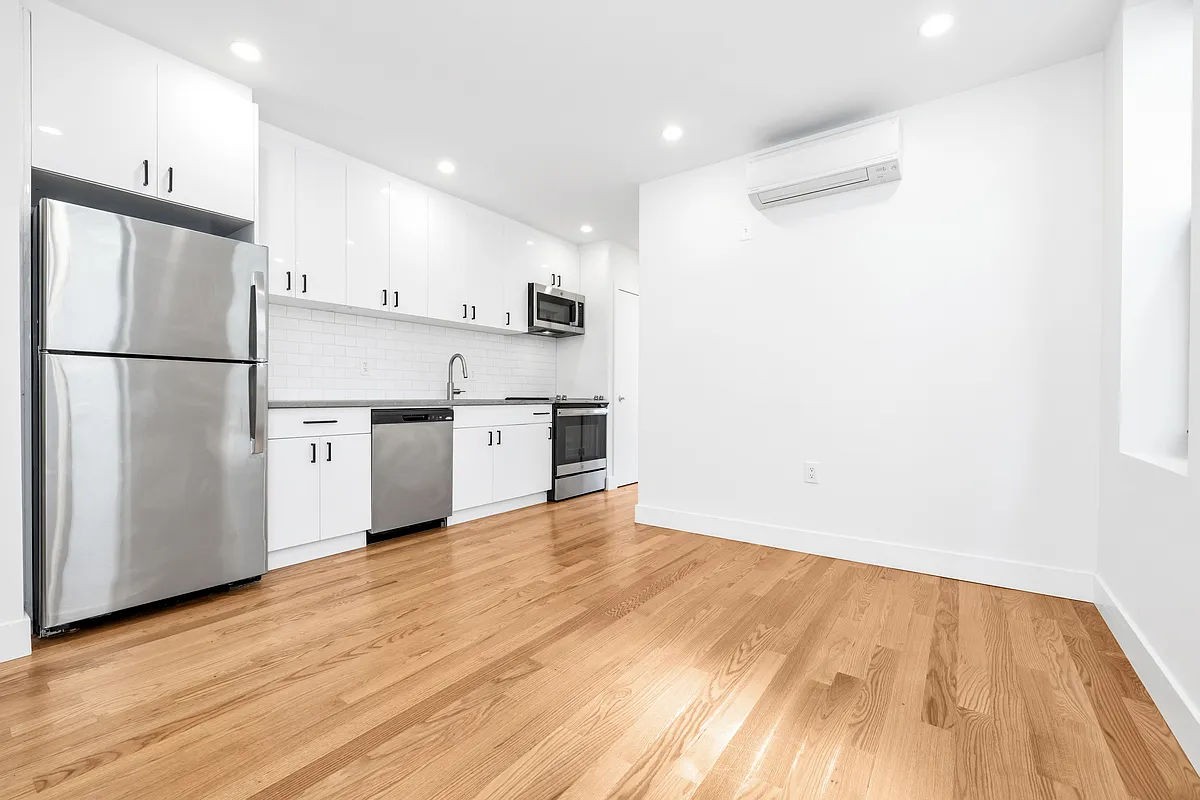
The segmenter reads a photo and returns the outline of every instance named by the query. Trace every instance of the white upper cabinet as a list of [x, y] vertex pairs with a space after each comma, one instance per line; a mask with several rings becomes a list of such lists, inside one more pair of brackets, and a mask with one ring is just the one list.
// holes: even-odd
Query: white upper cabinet
[[273, 294], [354, 307], [379, 315], [397, 314], [508, 333], [524, 333], [528, 327], [528, 284], [539, 283], [579, 291], [578, 248], [500, 215], [265, 124], [261, 126], [258, 241], [271, 249], [271, 290]]
[[161, 60], [158, 66], [158, 191], [160, 197], [189, 206], [211, 210], [246, 220], [254, 219], [257, 111], [245, 88], [181, 61]]
[[79, 15], [40, 0], [27, 0], [31, 16], [32, 58], [32, 162], [34, 167], [243, 219], [253, 220], [257, 130], [256, 111], [249, 90]]
[[347, 301], [350, 305], [370, 309], [394, 309], [398, 303], [398, 291], [391, 287], [389, 263], [390, 257], [390, 187], [388, 174], [361, 162], [352, 161], [347, 165], [346, 180], [346, 253]]
[[424, 317], [429, 315], [428, 287], [429, 251], [429, 190], [417, 183], [393, 176], [390, 183], [390, 288], [393, 293], [393, 310], [405, 314]]
[[290, 137], [272, 126], [263, 125], [260, 130], [259, 149], [259, 203], [256, 242], [269, 248], [269, 286], [272, 294], [294, 296], [296, 287], [295, 272], [295, 238], [296, 234], [295, 179], [296, 148]]
[[346, 305], [346, 258], [347, 244], [346, 221], [347, 204], [346, 183], [346, 161], [340, 154], [315, 144], [303, 143], [296, 148], [296, 298]]
[[32, 5], [32, 163], [36, 167], [151, 196], [156, 195], [157, 54], [136, 40], [50, 3]]

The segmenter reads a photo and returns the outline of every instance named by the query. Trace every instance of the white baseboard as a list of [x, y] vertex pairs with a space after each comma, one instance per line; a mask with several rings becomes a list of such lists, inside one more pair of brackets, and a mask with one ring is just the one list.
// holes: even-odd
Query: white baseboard
[[366, 546], [366, 531], [326, 540], [322, 540], [267, 553], [268, 571], [360, 548]]
[[1095, 579], [1094, 602], [1182, 748], [1195, 767], [1200, 768], [1200, 707], [1187, 696], [1174, 677], [1101, 577], [1097, 575]]
[[540, 492], [529, 495], [462, 510], [452, 515], [447, 521], [447, 525], [454, 525], [547, 502], [547, 492]]
[[979, 583], [1086, 601], [1092, 601], [1094, 587], [1093, 573], [1036, 564], [913, 546], [775, 525], [685, 512], [639, 504], [635, 510], [635, 519], [639, 523], [767, 546]]
[[6, 661], [30, 655], [32, 641], [30, 619], [23, 614], [20, 618], [5, 622], [0, 622], [0, 662]]

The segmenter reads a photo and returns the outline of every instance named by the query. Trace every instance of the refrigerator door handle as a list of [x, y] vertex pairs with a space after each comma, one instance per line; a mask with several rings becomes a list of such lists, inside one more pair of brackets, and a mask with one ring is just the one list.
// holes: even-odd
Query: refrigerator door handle
[[249, 322], [250, 327], [249, 338], [250, 359], [256, 361], [262, 361], [266, 360], [265, 348], [267, 337], [267, 310], [268, 306], [266, 277], [264, 272], [256, 271], [253, 275], [253, 281], [251, 287]]
[[252, 444], [252, 454], [260, 454], [265, 452], [267, 414], [266, 365], [262, 363], [250, 364], [249, 406], [250, 424]]

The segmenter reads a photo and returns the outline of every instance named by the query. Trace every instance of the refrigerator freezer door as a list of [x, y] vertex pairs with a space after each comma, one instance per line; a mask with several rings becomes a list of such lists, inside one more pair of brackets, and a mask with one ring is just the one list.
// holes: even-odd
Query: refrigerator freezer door
[[43, 478], [41, 497], [44, 536], [40, 539], [38, 623], [44, 629], [153, 601], [261, 575], [266, 569], [265, 508], [266, 454], [253, 438], [258, 365], [46, 354], [41, 357], [42, 380]]
[[179, 357], [220, 360], [266, 360], [266, 248], [260, 246], [51, 200], [39, 203], [39, 246], [41, 253], [41, 337], [38, 344], [43, 350]]

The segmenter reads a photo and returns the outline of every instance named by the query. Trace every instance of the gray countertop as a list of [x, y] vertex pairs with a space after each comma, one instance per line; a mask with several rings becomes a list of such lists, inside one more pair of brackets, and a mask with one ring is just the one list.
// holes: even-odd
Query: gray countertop
[[452, 401], [441, 399], [382, 399], [316, 400], [275, 400], [268, 403], [270, 408], [327, 408], [360, 407], [391, 408], [464, 406], [481, 405], [544, 405], [553, 403], [553, 399], [523, 400], [515, 400], [476, 398], [458, 398]]

